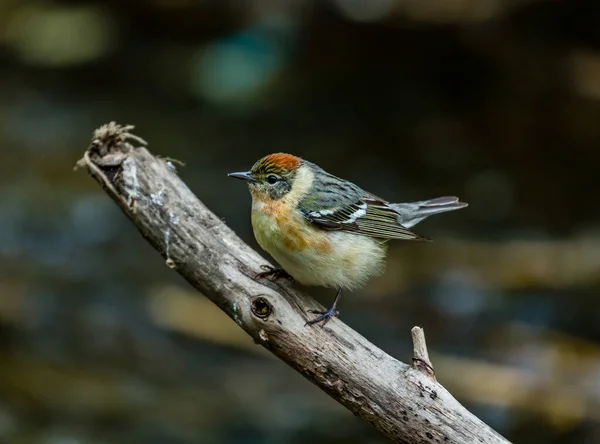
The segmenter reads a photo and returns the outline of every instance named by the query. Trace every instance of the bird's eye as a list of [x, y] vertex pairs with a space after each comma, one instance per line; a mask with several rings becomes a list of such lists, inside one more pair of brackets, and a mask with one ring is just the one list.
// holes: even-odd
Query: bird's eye
[[277, 176], [273, 175], [268, 175], [266, 179], [269, 184], [275, 184], [280, 179]]

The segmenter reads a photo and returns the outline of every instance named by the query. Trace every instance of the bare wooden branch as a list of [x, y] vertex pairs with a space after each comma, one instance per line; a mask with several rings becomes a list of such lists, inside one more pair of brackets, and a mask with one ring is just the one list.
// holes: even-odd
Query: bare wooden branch
[[270, 351], [355, 414], [371, 424], [388, 437], [400, 443], [504, 443], [508, 442], [457, 402], [442, 386], [425, 374], [391, 357], [338, 319], [333, 319], [325, 328], [305, 326], [308, 310], [322, 308], [311, 298], [295, 290], [284, 280], [276, 284], [253, 280], [267, 261], [239, 239], [221, 220], [205, 207], [179, 178], [172, 161], [155, 157], [144, 147], [134, 147], [133, 143], [144, 145], [144, 141], [128, 132], [134, 127], [111, 123], [95, 131], [92, 143], [77, 166], [85, 167], [132, 221], [146, 240], [161, 253], [169, 267], [174, 269], [218, 306], [258, 343]]
[[413, 345], [413, 368], [414, 368], [424, 373], [435, 382], [436, 380], [435, 372], [432, 365], [429, 356], [425, 339], [424, 331], [421, 327], [415, 326], [411, 330]]

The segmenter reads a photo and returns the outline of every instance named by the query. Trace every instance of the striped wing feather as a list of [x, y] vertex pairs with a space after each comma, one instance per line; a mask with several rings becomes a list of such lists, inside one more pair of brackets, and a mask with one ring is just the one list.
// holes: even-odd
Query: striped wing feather
[[368, 196], [367, 198], [351, 203], [332, 208], [306, 212], [305, 217], [312, 223], [326, 230], [347, 231], [383, 240], [398, 239], [426, 240], [401, 225], [398, 220], [398, 213], [388, 206], [385, 201]]
[[379, 201], [367, 201], [367, 213], [356, 221], [360, 232], [366, 235], [377, 238], [386, 239], [426, 240], [425, 238], [416, 234], [410, 230], [402, 226], [398, 220], [398, 214], [383, 202]]

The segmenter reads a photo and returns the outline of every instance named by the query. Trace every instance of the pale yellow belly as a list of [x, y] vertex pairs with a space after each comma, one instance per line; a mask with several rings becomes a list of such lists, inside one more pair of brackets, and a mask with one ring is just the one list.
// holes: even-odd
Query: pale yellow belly
[[285, 225], [273, 223], [269, 216], [257, 211], [253, 211], [252, 222], [254, 233], [258, 243], [265, 250], [296, 280], [305, 285], [310, 285], [349, 289], [357, 289], [365, 285], [371, 277], [382, 274], [385, 268], [385, 258], [387, 245], [368, 237], [340, 231], [325, 231], [309, 226], [309, 222], [296, 220], [294, 224], [294, 232], [297, 236], [300, 228], [300, 239], [290, 239], [289, 229]]

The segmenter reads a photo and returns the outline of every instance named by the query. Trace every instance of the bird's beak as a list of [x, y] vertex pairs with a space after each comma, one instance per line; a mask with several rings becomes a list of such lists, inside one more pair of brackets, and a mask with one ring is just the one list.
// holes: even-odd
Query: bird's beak
[[258, 182], [258, 180], [252, 176], [252, 175], [250, 171], [246, 172], [239, 172], [229, 173], [228, 176], [231, 177], [243, 180], [250, 182]]

